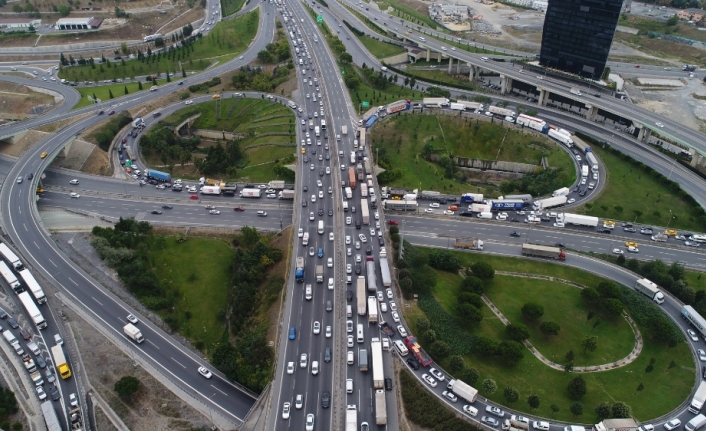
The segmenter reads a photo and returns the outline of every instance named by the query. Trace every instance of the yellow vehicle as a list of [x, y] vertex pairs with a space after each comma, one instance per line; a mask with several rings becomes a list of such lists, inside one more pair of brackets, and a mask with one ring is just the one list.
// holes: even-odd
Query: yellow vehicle
[[677, 235], [677, 231], [676, 231], [672, 229], [668, 229], [664, 231], [664, 233], [670, 236], [674, 236], [673, 237]]
[[606, 220], [603, 222], [603, 226], [604, 228], [613, 229], [615, 228], [615, 222], [610, 220]]
[[42, 152], [40, 156], [40, 158], [44, 159], [45, 158], [49, 155], [48, 154], [47, 152]]
[[221, 95], [220, 97], [220, 94], [214, 94], [212, 97], [212, 99], [220, 99]]
[[306, 148], [304, 147], [301, 148], [301, 153], [304, 154], [306, 154]]
[[637, 248], [638, 246], [638, 244], [632, 241], [629, 241], [625, 243], [626, 248], [627, 247], [633, 247]]
[[42, 193], [44, 192], [44, 189], [40, 187], [39, 186], [36, 190], [36, 192], [41, 194]]

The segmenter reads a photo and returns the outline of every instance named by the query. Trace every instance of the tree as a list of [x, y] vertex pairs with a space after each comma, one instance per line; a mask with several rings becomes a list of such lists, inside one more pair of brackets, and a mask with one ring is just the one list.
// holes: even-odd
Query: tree
[[644, 388], [645, 388], [643, 383], [640, 383], [637, 388], [636, 391], [636, 392], [640, 392], [644, 390]]
[[602, 298], [606, 299], [609, 298], [620, 298], [621, 294], [620, 290], [616, 284], [611, 282], [604, 281], [599, 283], [596, 289]]
[[519, 394], [517, 390], [514, 388], [510, 386], [509, 386], [504, 389], [503, 394], [505, 401], [509, 404], [516, 402], [519, 398]]
[[139, 388], [140, 384], [140, 380], [132, 376], [124, 376], [114, 384], [114, 391], [118, 393], [119, 396], [123, 398], [127, 398], [134, 394]]
[[459, 303], [467, 303], [479, 309], [481, 309], [483, 305], [483, 302], [481, 298], [478, 294], [470, 292], [460, 292], [457, 298]]
[[349, 64], [353, 62], [353, 59], [350, 53], [344, 52], [339, 55], [339, 59], [342, 63], [347, 64]]
[[112, 99], [114, 98], [113, 94], [111, 89], [109, 89], [109, 98]]
[[492, 379], [487, 379], [483, 381], [483, 390], [484, 388], [486, 394], [489, 395], [493, 394], [497, 389], [497, 387], [496, 382]]
[[483, 336], [479, 336], [476, 341], [475, 348], [476, 352], [480, 355], [486, 357], [490, 357], [498, 354], [499, 347], [497, 342], [487, 337]]
[[258, 52], [257, 56], [258, 60], [264, 63], [271, 63], [275, 61], [275, 59], [273, 55], [266, 49], [259, 52]]
[[429, 352], [433, 357], [438, 359], [442, 359], [446, 357], [451, 353], [451, 348], [446, 342], [439, 340], [432, 342], [429, 348]]
[[575, 402], [570, 406], [570, 410], [573, 416], [574, 418], [583, 414], [583, 404], [579, 402]]
[[245, 226], [241, 229], [242, 237], [242, 242], [248, 246], [252, 246], [256, 244], [260, 239], [260, 234], [258, 233], [256, 228], [252, 227]]
[[69, 15], [71, 11], [71, 6], [67, 4], [61, 4], [57, 6], [57, 10], [59, 13], [61, 17], [65, 17]]
[[417, 329], [418, 333], [423, 333], [430, 329], [430, 324], [429, 320], [423, 317], [421, 317], [416, 320], [417, 325]]
[[590, 288], [586, 288], [581, 291], [581, 296], [583, 300], [590, 304], [594, 303], [599, 299], [600, 295], [596, 289], [589, 287]]
[[491, 280], [494, 276], [495, 271], [490, 265], [484, 262], [478, 262], [471, 265], [471, 269], [474, 275], [482, 280], [487, 281]]
[[623, 402], [619, 401], [612, 405], [611, 411], [613, 418], [631, 418], [631, 407]]
[[542, 306], [538, 304], [534, 303], [525, 303], [522, 308], [521, 311], [524, 318], [531, 321], [536, 321], [544, 314], [544, 310]]
[[524, 324], [520, 323], [512, 323], [507, 325], [505, 329], [506, 335], [511, 339], [515, 341], [520, 342], [529, 338], [530, 334], [528, 328]]
[[498, 348], [500, 354], [506, 362], [510, 365], [515, 365], [524, 358], [524, 346], [516, 341], [509, 340], [501, 342]]
[[550, 408], [552, 411], [552, 416], [558, 412], [560, 411], [560, 407], [558, 405], [554, 404], [553, 403], [550, 407]]
[[469, 368], [464, 368], [459, 374], [462, 380], [463, 381], [470, 385], [475, 385], [480, 376], [479, 372], [475, 368], [471, 367]]
[[464, 370], [463, 369], [465, 365], [463, 359], [463, 357], [459, 355], [454, 355], [449, 357], [448, 362], [448, 368], [452, 373], [456, 374], [462, 370]]
[[457, 313], [460, 319], [465, 322], [470, 323], [470, 322], [477, 323], [482, 322], [483, 316], [479, 309], [471, 304], [467, 303], [462, 303], [457, 306]]
[[414, 88], [416, 84], [416, 79], [415, 77], [411, 77], [410, 80], [409, 84], [410, 88]]
[[560, 325], [554, 322], [548, 321], [546, 321], [541, 323], [539, 328], [542, 333], [546, 336], [558, 335], [560, 331]]
[[462, 282], [460, 288], [462, 292], [467, 292], [474, 293], [481, 296], [484, 292], [484, 287], [483, 282], [480, 278], [472, 276], [467, 276]]
[[619, 300], [614, 298], [610, 298], [603, 301], [603, 310], [605, 315], [609, 317], [616, 317], [620, 316], [622, 312], [624, 307], [623, 303]]
[[604, 402], [598, 405], [594, 410], [597, 416], [599, 421], [611, 417], [611, 409], [608, 403]]
[[573, 359], [572, 361], [568, 361], [568, 362], [564, 364], [564, 369], [565, 373], [569, 373], [573, 371], [574, 364]]
[[587, 350], [592, 352], [596, 350], [597, 346], [597, 337], [595, 336], [589, 336], [584, 338], [582, 342], [582, 346], [584, 350], [584, 354]]
[[565, 356], [565, 359], [568, 361], [573, 361], [575, 357], [575, 355], [572, 348]]
[[530, 410], [534, 410], [538, 408], [540, 405], [540, 399], [538, 395], [535, 394], [528, 396], [527, 403], [530, 408]]
[[582, 376], [579, 375], [570, 381], [567, 387], [567, 390], [570, 398], [575, 399], [579, 399], [583, 397], [586, 393], [587, 389], [586, 388], [586, 383]]

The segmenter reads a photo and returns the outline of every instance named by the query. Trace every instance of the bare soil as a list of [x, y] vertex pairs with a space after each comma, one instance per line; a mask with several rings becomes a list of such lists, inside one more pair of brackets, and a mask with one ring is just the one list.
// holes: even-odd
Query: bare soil
[[47, 133], [31, 130], [30, 130], [21, 138], [16, 143], [12, 144], [5, 141], [0, 141], [0, 153], [12, 157], [21, 157], [24, 153], [26, 151], [47, 135]]
[[3, 81], [0, 84], [0, 118], [11, 120], [21, 120], [40, 113], [45, 113], [53, 109], [56, 105], [53, 97], [49, 95], [32, 91], [28, 87], [21, 85]]
[[194, 22], [204, 17], [204, 13], [203, 9], [199, 8], [195, 8], [190, 10], [183, 15], [177, 18], [172, 22], [161, 28], [159, 32], [163, 34], [179, 29], [183, 27], [187, 24]]

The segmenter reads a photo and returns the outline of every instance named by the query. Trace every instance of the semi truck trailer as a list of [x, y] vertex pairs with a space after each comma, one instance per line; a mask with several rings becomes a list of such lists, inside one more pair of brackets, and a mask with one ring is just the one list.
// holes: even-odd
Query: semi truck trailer
[[523, 243], [522, 246], [522, 254], [528, 256], [549, 258], [558, 260], [562, 260], [562, 261], [566, 259], [566, 254], [564, 250], [560, 248], [556, 247], [552, 247]]
[[455, 248], [475, 250], [483, 250], [483, 241], [476, 238], [459, 238], [455, 240], [454, 246]]
[[567, 213], [559, 213], [556, 218], [556, 221], [559, 223], [570, 224], [582, 226], [595, 227], [598, 225], [599, 220], [597, 217], [589, 216]]
[[656, 284], [647, 279], [637, 279], [635, 285], [635, 290], [642, 294], [646, 296], [655, 303], [660, 304], [664, 303], [664, 294], [661, 292]]

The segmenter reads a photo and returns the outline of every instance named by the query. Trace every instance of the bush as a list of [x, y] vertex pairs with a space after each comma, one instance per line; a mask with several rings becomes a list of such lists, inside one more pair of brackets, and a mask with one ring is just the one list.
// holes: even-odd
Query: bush
[[521, 311], [524, 318], [531, 321], [536, 321], [544, 314], [544, 310], [542, 306], [538, 304], [534, 303], [525, 303], [522, 308]]
[[106, 124], [93, 134], [93, 137], [96, 141], [99, 147], [104, 151], [108, 151], [113, 140], [121, 129], [132, 122], [132, 118], [127, 111], [124, 111], [108, 120]]
[[124, 376], [114, 384], [114, 391], [118, 393], [119, 396], [123, 398], [127, 398], [133, 395], [139, 388], [141, 382], [136, 378], [132, 376]]
[[586, 383], [582, 376], [577, 376], [569, 382], [567, 389], [569, 397], [573, 399], [579, 399], [583, 397], [587, 392]]
[[511, 323], [505, 327], [505, 332], [507, 336], [511, 339], [515, 341], [520, 342], [529, 338], [530, 334], [528, 328], [524, 324], [520, 323]]

